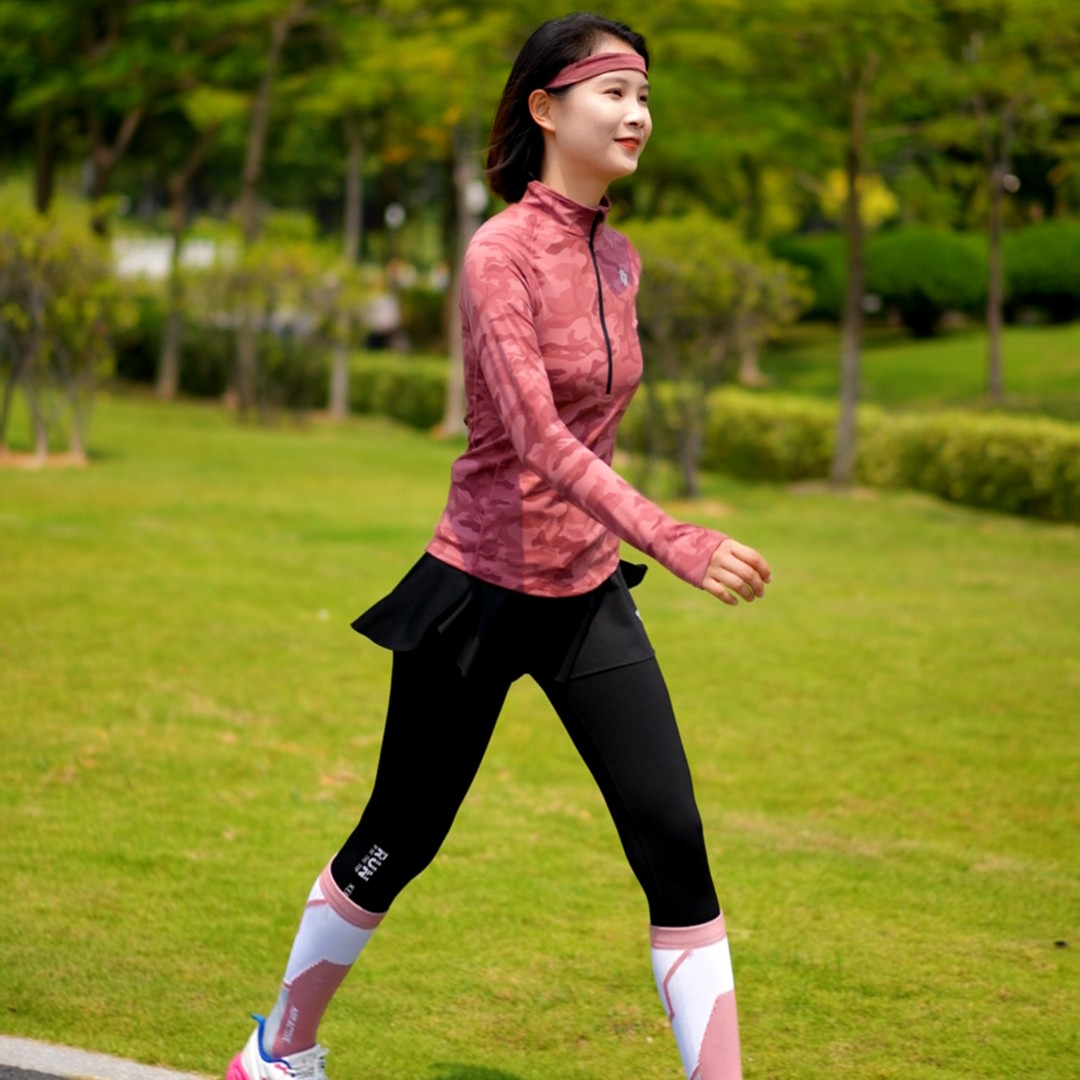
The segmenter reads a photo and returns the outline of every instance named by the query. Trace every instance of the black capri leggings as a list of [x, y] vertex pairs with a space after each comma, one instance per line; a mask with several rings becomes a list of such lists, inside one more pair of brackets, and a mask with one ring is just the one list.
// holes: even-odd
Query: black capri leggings
[[[531, 674], [546, 694], [602, 792], [630, 864], [647, 897], [652, 925], [689, 926], [708, 922], [719, 914], [690, 774], [665, 683], [655, 658], [560, 682], [553, 677], [542, 632], [516, 640], [506, 635], [463, 677], [443, 641], [431, 636], [416, 650], [395, 653], [386, 725], [373, 792], [359, 823], [331, 864], [332, 877], [350, 898], [369, 911], [385, 912], [402, 888], [431, 862], [445, 838], [479, 767], [511, 683], [522, 674]], [[515, 659], [527, 651], [530, 660]]]

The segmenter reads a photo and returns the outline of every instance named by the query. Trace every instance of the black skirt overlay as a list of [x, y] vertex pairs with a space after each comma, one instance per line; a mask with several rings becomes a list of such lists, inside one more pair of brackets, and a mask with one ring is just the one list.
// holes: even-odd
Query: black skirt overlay
[[524, 671], [543, 671], [559, 683], [649, 659], [655, 654], [629, 591], [642, 581], [647, 567], [622, 561], [616, 571], [596, 589], [579, 596], [553, 598], [530, 595], [482, 581], [425, 553], [392, 591], [356, 619], [351, 627], [377, 644], [395, 652], [408, 652], [437, 637], [448, 647], [461, 674], [466, 677], [484, 657], [498, 653], [503, 664], [510, 662]]

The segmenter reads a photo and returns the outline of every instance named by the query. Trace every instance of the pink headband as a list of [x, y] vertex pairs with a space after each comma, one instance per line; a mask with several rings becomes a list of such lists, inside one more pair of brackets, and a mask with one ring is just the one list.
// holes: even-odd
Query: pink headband
[[635, 70], [647, 76], [647, 70], [644, 60], [638, 53], [615, 52], [595, 54], [565, 67], [545, 86], [548, 90], [562, 88], [615, 70]]

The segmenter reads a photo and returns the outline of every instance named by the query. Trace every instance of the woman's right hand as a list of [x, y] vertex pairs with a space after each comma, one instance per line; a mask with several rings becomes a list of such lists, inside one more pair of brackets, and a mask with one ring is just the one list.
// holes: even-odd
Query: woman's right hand
[[764, 595], [765, 586], [771, 581], [771, 569], [762, 554], [728, 536], [717, 548], [710, 559], [702, 584], [702, 588], [725, 603], [736, 607], [740, 599], [749, 603]]

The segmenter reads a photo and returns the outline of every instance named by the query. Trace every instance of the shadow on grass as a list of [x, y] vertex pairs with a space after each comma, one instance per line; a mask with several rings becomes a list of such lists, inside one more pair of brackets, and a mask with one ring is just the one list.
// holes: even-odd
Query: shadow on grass
[[518, 1076], [496, 1069], [480, 1066], [451, 1063], [439, 1063], [434, 1065], [431, 1080], [522, 1080]]

